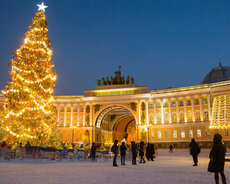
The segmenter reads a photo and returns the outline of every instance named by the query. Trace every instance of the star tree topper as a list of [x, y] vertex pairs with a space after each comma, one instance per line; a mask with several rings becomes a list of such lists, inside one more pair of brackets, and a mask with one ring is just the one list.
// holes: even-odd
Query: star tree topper
[[47, 6], [45, 6], [43, 1], [40, 5], [38, 3], [37, 6], [39, 7], [38, 11], [42, 10], [43, 11], [45, 12], [45, 8], [49, 7]]

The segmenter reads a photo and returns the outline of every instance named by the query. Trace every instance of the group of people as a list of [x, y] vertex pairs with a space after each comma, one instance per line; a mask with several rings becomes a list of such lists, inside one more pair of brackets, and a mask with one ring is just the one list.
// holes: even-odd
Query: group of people
[[[208, 172], [212, 172], [216, 174], [214, 174], [214, 179], [216, 184], [219, 184], [219, 174], [221, 175], [221, 179], [223, 184], [227, 184], [226, 182], [226, 178], [224, 173], [225, 157], [226, 153], [226, 149], [222, 141], [222, 136], [219, 134], [215, 134], [214, 136], [213, 143], [209, 156], [210, 159], [208, 167]], [[200, 152], [200, 148], [195, 140], [196, 139], [192, 139], [190, 145], [189, 144], [190, 150], [190, 154], [192, 155], [194, 164], [192, 165], [194, 166], [198, 166], [198, 156]]]

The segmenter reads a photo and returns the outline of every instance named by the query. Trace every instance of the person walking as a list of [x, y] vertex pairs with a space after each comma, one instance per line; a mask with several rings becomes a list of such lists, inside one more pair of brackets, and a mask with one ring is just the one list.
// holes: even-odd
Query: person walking
[[115, 167], [119, 166], [117, 164], [116, 158], [117, 159], [118, 150], [118, 146], [117, 143], [118, 145], [118, 140], [115, 140], [113, 145], [111, 149], [111, 153], [112, 151], [114, 155], [113, 164], [113, 166]]
[[121, 165], [126, 165], [125, 162], [126, 152], [127, 148], [125, 144], [125, 142], [122, 142], [121, 146], [120, 147], [121, 163]]
[[197, 142], [196, 142], [194, 138], [192, 138], [190, 145], [189, 143], [190, 151], [191, 156], [192, 155], [194, 163], [193, 166], [198, 166], [198, 156], [200, 152], [200, 147], [199, 147]]
[[93, 142], [91, 148], [90, 153], [91, 151], [92, 161], [95, 162], [96, 153], [96, 149], [95, 142]]
[[155, 152], [155, 148], [154, 144], [150, 144], [150, 157], [151, 161], [154, 161], [155, 156], [154, 158]]
[[173, 153], [173, 148], [174, 148], [172, 144], [169, 146], [169, 153]]
[[215, 173], [214, 177], [215, 181], [216, 184], [219, 184], [219, 176], [218, 174], [220, 173], [222, 181], [223, 184], [226, 184], [226, 178], [224, 172], [225, 159], [226, 149], [223, 144], [222, 141], [222, 136], [219, 134], [215, 134], [214, 137], [213, 141], [213, 145], [209, 155], [210, 161], [209, 167], [208, 170], [209, 172], [213, 172]]
[[142, 163], [143, 160], [143, 163], [145, 163], [144, 156], [144, 143], [142, 140], [140, 143], [139, 155], [140, 157], [140, 162], [138, 163]]
[[135, 141], [132, 141], [131, 144], [132, 158], [132, 165], [136, 165], [137, 149], [137, 147]]
[[151, 155], [151, 144], [149, 143], [147, 143], [146, 150], [146, 157], [148, 161], [150, 161]]

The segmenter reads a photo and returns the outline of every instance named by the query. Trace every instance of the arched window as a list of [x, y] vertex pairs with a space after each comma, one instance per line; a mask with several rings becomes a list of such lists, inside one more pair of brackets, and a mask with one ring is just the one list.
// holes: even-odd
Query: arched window
[[168, 113], [165, 113], [164, 116], [164, 122], [168, 123], [169, 122]]
[[192, 112], [189, 111], [187, 117], [188, 115], [188, 122], [191, 122], [192, 120]]
[[157, 123], [161, 123], [161, 114], [157, 114]]
[[196, 121], [200, 121], [200, 112], [198, 111], [196, 111]]
[[209, 116], [208, 111], [204, 111], [204, 120], [209, 120]]
[[152, 114], [150, 114], [150, 123], [153, 123], [154, 121], [154, 115]]
[[177, 122], [177, 118], [176, 113], [173, 113], [172, 116], [172, 121], [173, 123]]
[[180, 122], [184, 122], [184, 113], [182, 111], [180, 114]]

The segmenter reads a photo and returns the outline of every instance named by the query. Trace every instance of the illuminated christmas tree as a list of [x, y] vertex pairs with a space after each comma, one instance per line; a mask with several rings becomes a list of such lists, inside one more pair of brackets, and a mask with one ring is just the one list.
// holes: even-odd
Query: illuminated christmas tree
[[44, 12], [46, 7], [43, 3], [39, 5], [39, 10], [33, 19], [33, 23], [29, 27], [30, 30], [25, 33], [26, 36], [22, 45], [16, 51], [9, 63], [11, 69], [9, 72], [11, 81], [6, 84], [6, 89], [2, 91], [5, 100], [4, 107], [4, 119], [1, 126], [4, 137], [3, 139], [11, 143], [18, 142], [25, 142], [30, 141], [32, 145], [40, 146], [45, 143], [48, 146], [57, 146], [59, 143], [59, 136], [58, 125], [54, 118], [54, 104], [53, 91], [56, 81], [56, 73], [54, 70], [54, 65], [51, 59], [52, 53], [51, 44], [48, 35], [47, 21]]

